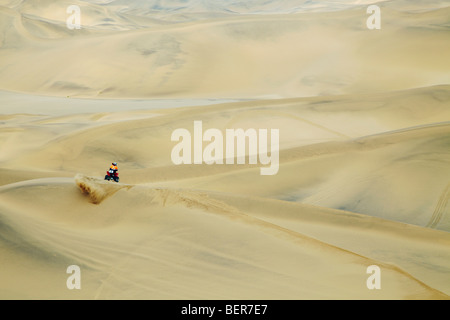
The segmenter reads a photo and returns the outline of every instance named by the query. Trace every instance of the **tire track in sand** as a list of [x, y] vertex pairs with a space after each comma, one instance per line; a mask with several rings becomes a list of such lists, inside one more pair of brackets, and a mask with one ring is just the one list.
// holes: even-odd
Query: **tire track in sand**
[[429, 221], [426, 227], [434, 228], [438, 225], [441, 220], [443, 216], [449, 200], [450, 198], [450, 183], [449, 183], [444, 190], [441, 195], [436, 206], [432, 216]]

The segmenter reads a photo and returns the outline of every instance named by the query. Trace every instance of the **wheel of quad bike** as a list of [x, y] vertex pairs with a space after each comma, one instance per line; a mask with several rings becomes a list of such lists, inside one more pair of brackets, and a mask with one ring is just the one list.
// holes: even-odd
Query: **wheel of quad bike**
[[104, 180], [110, 180], [110, 177], [107, 175], [106, 174]]

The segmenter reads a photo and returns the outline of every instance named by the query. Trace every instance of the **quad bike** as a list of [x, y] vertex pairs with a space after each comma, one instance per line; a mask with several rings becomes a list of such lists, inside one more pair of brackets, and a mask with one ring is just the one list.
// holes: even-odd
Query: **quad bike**
[[115, 182], [119, 182], [119, 180], [118, 171], [112, 170], [114, 169], [110, 169], [106, 172], [107, 174], [104, 179], [110, 181], [110, 180], [114, 180]]

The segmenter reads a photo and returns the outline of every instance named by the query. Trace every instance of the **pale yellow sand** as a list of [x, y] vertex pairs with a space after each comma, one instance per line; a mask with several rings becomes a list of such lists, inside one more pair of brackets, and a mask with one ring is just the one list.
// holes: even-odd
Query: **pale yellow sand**
[[[365, 6], [334, 12], [239, 16], [195, 19], [173, 24], [141, 17], [127, 18], [109, 8], [101, 12], [99, 5], [90, 5], [81, 33], [69, 32], [58, 12], [70, 2], [0, 2], [0, 180], [0, 299], [450, 299], [450, 108], [448, 20], [450, 10], [438, 2], [428, 7], [383, 4], [383, 27], [378, 33], [365, 30]], [[192, 131], [196, 120], [201, 120], [205, 129], [280, 129], [280, 168], [275, 176], [260, 176], [260, 165], [173, 165], [171, 133], [179, 127]], [[72, 264], [81, 267], [81, 290], [68, 290], [66, 268]], [[368, 266], [381, 267], [381, 290], [369, 290], [366, 285]], [[102, 180], [111, 161], [119, 161], [120, 184]], [[252, 100], [202, 106], [207, 98]], [[154, 100], [161, 97], [194, 99], [190, 102], [169, 102]], [[97, 24], [98, 17], [108, 17], [110, 25]]]
[[[122, 32], [95, 27], [94, 21], [99, 21], [93, 13], [98, 11], [82, 5], [85, 27], [78, 32], [69, 31], [65, 24], [67, 2], [48, 1], [45, 5], [40, 2], [32, 6], [25, 2], [15, 11], [4, 7], [0, 8], [1, 21], [4, 26], [1, 37], [4, 49], [0, 54], [0, 87], [7, 90], [76, 97], [205, 97], [209, 98], [244, 97], [290, 97], [385, 91], [449, 83], [449, 62], [446, 54], [450, 49], [447, 28], [449, 7], [433, 10], [433, 4], [429, 4], [425, 12], [388, 6], [383, 7], [382, 28], [376, 31], [367, 30], [365, 6], [337, 12], [317, 12], [308, 14], [231, 16], [226, 18], [193, 21], [168, 25], [147, 25], [138, 20], [133, 23], [140, 28]], [[111, 19], [112, 26], [127, 26], [121, 20], [104, 12], [103, 19]], [[54, 24], [48, 23], [43, 28], [39, 17], [56, 20]], [[17, 11], [26, 13], [22, 18]]]

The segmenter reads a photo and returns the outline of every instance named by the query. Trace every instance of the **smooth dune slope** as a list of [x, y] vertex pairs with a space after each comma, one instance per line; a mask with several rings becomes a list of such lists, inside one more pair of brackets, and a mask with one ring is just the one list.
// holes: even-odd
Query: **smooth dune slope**
[[[13, 277], [25, 277], [21, 283], [28, 283], [28, 293], [34, 297], [52, 298], [61, 297], [96, 298], [204, 298], [206, 293], [209, 298], [242, 299], [275, 297], [284, 299], [341, 297], [346, 298], [446, 298], [444, 294], [432, 288], [395, 266], [370, 259], [325, 243], [244, 213], [225, 203], [193, 191], [179, 191], [138, 187], [118, 190], [98, 206], [90, 204], [69, 180], [52, 179], [31, 181], [1, 189], [2, 205], [2, 247], [3, 255], [9, 260], [7, 272], [1, 274], [10, 276], [3, 283], [2, 295], [9, 297], [22, 293]], [[84, 270], [83, 279], [86, 286], [78, 293], [71, 294], [62, 284], [64, 266], [73, 261]], [[386, 284], [383, 293], [373, 293], [365, 288], [365, 267], [375, 263], [382, 266]], [[38, 198], [33, 204], [26, 204], [19, 200], [24, 196]], [[47, 212], [48, 200], [53, 202], [52, 208], [64, 213]], [[24, 275], [21, 269], [28, 265], [33, 272]], [[13, 249], [8, 244], [19, 238]], [[41, 289], [47, 286], [55, 289], [50, 291]], [[314, 213], [314, 209], [306, 208], [302, 210]], [[121, 209], [125, 205], [129, 207], [128, 211]], [[10, 215], [5, 220], [4, 212]]]

